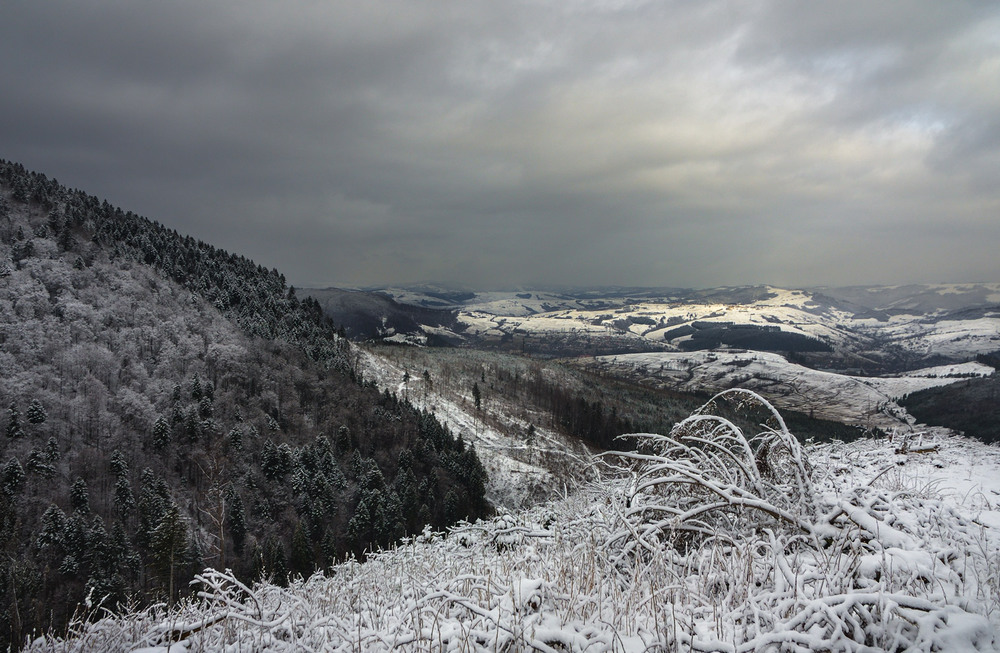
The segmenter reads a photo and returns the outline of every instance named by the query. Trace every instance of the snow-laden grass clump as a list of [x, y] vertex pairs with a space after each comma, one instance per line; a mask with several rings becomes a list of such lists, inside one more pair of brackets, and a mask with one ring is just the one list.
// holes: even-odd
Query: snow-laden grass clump
[[[196, 597], [169, 610], [161, 607], [78, 622], [66, 638], [40, 638], [29, 647], [37, 651], [370, 651], [393, 650], [516, 651], [993, 651], [1000, 642], [1000, 554], [992, 493], [975, 484], [978, 475], [997, 471], [996, 451], [960, 439], [905, 444], [883, 440], [802, 448], [763, 398], [738, 390], [723, 392], [667, 435], [640, 435], [637, 452], [604, 455], [595, 465], [601, 479], [546, 505], [437, 534], [429, 532], [390, 551], [375, 553], [364, 562], [348, 562], [283, 588], [266, 583], [247, 586], [228, 573], [208, 570], [199, 577]], [[949, 476], [969, 471], [956, 488], [944, 488]]]

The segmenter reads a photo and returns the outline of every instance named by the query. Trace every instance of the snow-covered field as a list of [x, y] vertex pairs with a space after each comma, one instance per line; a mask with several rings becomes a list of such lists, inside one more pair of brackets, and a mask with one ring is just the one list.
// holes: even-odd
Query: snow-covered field
[[789, 362], [781, 355], [764, 352], [747, 352], [706, 351], [702, 352], [660, 352], [606, 356], [577, 360], [577, 364], [592, 370], [642, 382], [648, 385], [690, 392], [702, 390], [718, 391], [737, 386], [753, 389], [765, 395], [781, 409], [809, 413], [816, 417], [887, 430], [912, 425], [912, 419], [894, 400], [916, 391], [952, 383], [970, 376], [986, 376], [993, 373], [993, 367], [974, 362], [926, 368], [891, 377], [861, 377], [816, 370]]
[[[733, 390], [676, 427], [669, 436], [645, 435], [643, 453], [605, 457], [593, 467], [600, 477], [544, 505], [436, 534], [430, 533], [360, 563], [348, 562], [283, 588], [264, 583], [249, 588], [222, 571], [202, 574], [197, 598], [167, 611], [161, 606], [133, 613], [101, 615], [99, 622], [74, 624], [70, 637], [35, 640], [30, 651], [386, 651], [390, 650], [513, 651], [720, 651], [997, 651], [1000, 637], [1000, 450], [958, 437], [922, 436], [817, 445], [801, 449], [766, 403], [751, 393]], [[743, 433], [711, 412], [722, 401], [768, 418], [760, 433]]]
[[[721, 288], [718, 294], [628, 298], [616, 295], [605, 299], [538, 293], [480, 293], [456, 306], [465, 337], [484, 338], [551, 337], [589, 339], [629, 337], [640, 347], [676, 352], [689, 337], [671, 335], [672, 330], [695, 323], [729, 323], [777, 328], [783, 332], [818, 339], [838, 352], [859, 355], [920, 357], [943, 356], [966, 361], [978, 354], [1000, 350], [1000, 309], [988, 303], [1000, 293], [1000, 284], [979, 284], [971, 286], [949, 285], [915, 287], [913, 297], [893, 300], [892, 289], [882, 288], [866, 293], [845, 294], [855, 299], [868, 295], [875, 297], [869, 304], [885, 303], [885, 310], [837, 299], [815, 290], [791, 290], [766, 286], [744, 290], [753, 294], [736, 295]], [[416, 292], [392, 291], [397, 300], [417, 302], [422, 298]], [[964, 296], [976, 309], [968, 315], [955, 312]]]

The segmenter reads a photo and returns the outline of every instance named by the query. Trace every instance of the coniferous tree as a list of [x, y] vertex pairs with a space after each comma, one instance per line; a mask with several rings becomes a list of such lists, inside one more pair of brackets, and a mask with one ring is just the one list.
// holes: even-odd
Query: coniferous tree
[[47, 414], [41, 403], [35, 398], [29, 405], [26, 413], [26, 417], [29, 423], [35, 425], [40, 424], [45, 422], [47, 418]]
[[188, 539], [187, 525], [176, 504], [171, 503], [163, 514], [151, 535], [150, 542], [150, 547], [155, 567], [162, 577], [166, 578], [168, 586], [168, 601], [172, 603], [174, 599], [175, 578], [177, 566], [183, 562], [187, 553]]
[[291, 573], [306, 578], [312, 575], [315, 569], [315, 564], [313, 558], [313, 553], [304, 529], [301, 523], [298, 523], [293, 533], [291, 545], [291, 553], [289, 563]]
[[140, 546], [147, 549], [151, 546], [152, 535], [163, 515], [170, 505], [169, 489], [163, 479], [156, 476], [150, 468], [146, 468], [141, 472], [139, 498], [137, 504], [139, 522], [136, 539]]
[[267, 570], [274, 584], [281, 586], [286, 586], [288, 581], [288, 565], [285, 550], [280, 541], [272, 537], [267, 543], [265, 550], [265, 559], [267, 563]]
[[25, 434], [20, 422], [20, 413], [17, 409], [15, 404], [11, 403], [8, 409], [8, 422], [6, 428], [6, 436], [11, 439], [23, 438]]
[[53, 464], [60, 460], [61, 456], [58, 442], [55, 437], [50, 437], [47, 442], [44, 450], [45, 458], [48, 463]]
[[122, 519], [127, 519], [134, 509], [136, 505], [131, 486], [125, 476], [119, 476], [116, 482], [114, 493], [114, 502], [119, 514]]
[[127, 476], [128, 472], [128, 465], [121, 451], [116, 449], [111, 456], [109, 463], [109, 471], [117, 478], [121, 478]]
[[29, 453], [25, 466], [26, 472], [36, 474], [44, 478], [50, 478], [56, 474], [56, 470], [54, 466], [48, 462], [45, 452], [37, 449], [32, 449]]
[[36, 539], [36, 546], [40, 549], [52, 551], [54, 556], [62, 557], [68, 524], [68, 520], [64, 512], [52, 503], [46, 510], [41, 519], [41, 529]]
[[164, 449], [169, 445], [171, 437], [171, 427], [169, 421], [160, 415], [154, 423], [152, 431], [152, 445], [157, 449]]
[[239, 494], [230, 486], [226, 495], [226, 506], [228, 526], [229, 533], [233, 540], [234, 548], [238, 554], [242, 551], [247, 531], [246, 518], [242, 499]]
[[10, 458], [0, 471], [0, 490], [8, 497], [13, 497], [20, 491], [24, 482], [25, 473], [19, 461], [15, 458]]
[[73, 510], [82, 514], [86, 514], [90, 512], [90, 506], [89, 493], [86, 481], [82, 477], [78, 477], [71, 487], [70, 494], [70, 502]]
[[243, 431], [237, 426], [233, 426], [227, 435], [227, 442], [235, 451], [241, 451], [243, 447]]

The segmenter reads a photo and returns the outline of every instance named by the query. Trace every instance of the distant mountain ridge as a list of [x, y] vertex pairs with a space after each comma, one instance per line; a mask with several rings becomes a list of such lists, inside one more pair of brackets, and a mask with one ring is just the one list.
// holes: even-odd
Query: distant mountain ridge
[[[423, 306], [403, 305], [384, 293], [328, 288], [324, 289], [307, 289], [302, 292], [318, 302], [325, 314], [340, 326], [347, 337], [358, 340], [384, 339], [399, 335], [412, 335], [425, 333], [425, 328], [459, 330], [456, 321], [457, 311]], [[449, 344], [445, 338], [430, 344]]]

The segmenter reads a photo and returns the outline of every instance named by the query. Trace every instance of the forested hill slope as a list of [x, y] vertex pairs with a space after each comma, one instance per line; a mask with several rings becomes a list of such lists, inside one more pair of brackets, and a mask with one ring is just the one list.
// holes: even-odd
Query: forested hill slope
[[351, 368], [351, 350], [313, 300], [299, 300], [280, 274], [166, 228], [14, 164], [0, 161], [0, 410], [0, 644], [19, 646], [32, 631], [61, 627], [81, 600], [172, 600], [203, 567], [231, 568], [247, 579], [265, 574], [278, 582], [407, 534], [486, 513], [483, 470], [475, 453], [430, 416], [358, 379]]

